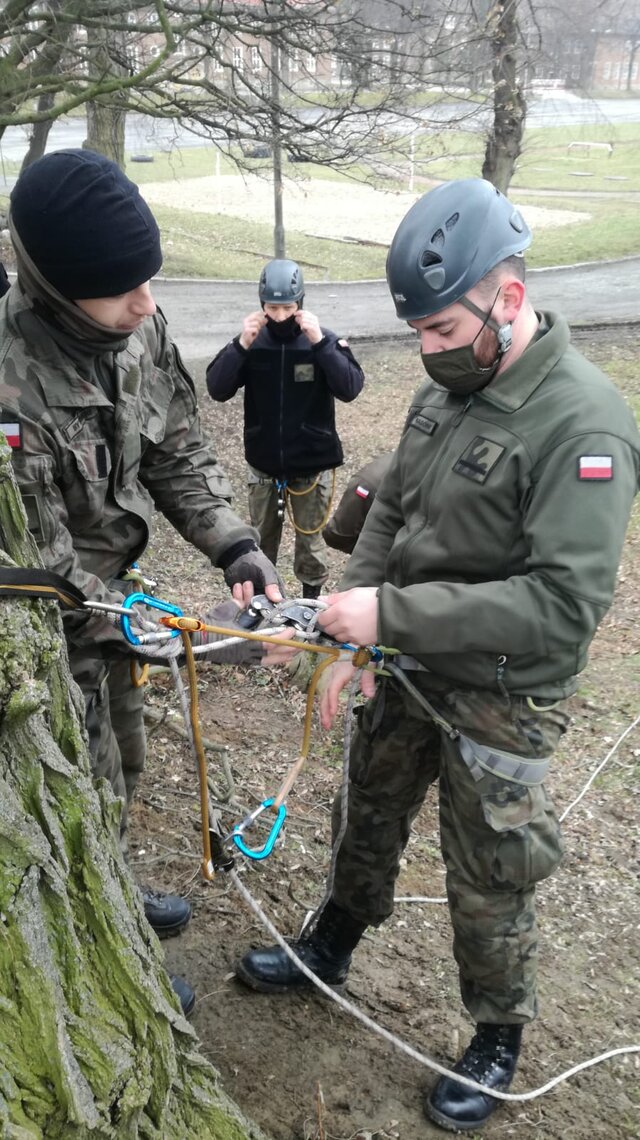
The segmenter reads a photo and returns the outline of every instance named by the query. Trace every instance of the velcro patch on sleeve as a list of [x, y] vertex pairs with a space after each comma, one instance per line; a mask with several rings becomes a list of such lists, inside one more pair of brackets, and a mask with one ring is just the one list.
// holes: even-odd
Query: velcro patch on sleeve
[[370, 494], [369, 490], [361, 485], [356, 486], [356, 495], [364, 499], [368, 498]]
[[3, 432], [10, 447], [14, 449], [22, 449], [22, 424], [15, 422], [0, 422], [0, 431]]
[[583, 456], [579, 457], [579, 479], [587, 481], [610, 480], [613, 478], [613, 458], [610, 456]]

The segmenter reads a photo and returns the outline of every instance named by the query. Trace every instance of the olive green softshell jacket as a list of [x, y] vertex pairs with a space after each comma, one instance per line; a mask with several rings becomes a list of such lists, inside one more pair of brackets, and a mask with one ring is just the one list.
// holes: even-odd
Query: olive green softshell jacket
[[466, 686], [559, 698], [576, 690], [576, 675], [584, 668], [594, 631], [611, 604], [623, 542], [640, 468], [640, 439], [632, 414], [614, 385], [571, 346], [568, 326], [561, 317], [543, 314], [549, 329], [486, 388], [470, 397], [450, 394], [427, 381], [413, 401], [393, 464], [380, 489], [341, 583], [341, 588], [379, 585], [378, 642], [413, 656], [430, 671]]
[[[217, 564], [222, 553], [239, 540], [257, 535], [230, 507], [231, 488], [211, 445], [201, 431], [194, 384], [167, 332], [165, 320], [159, 312], [123, 341], [119, 351], [91, 351], [77, 338], [52, 328], [38, 317], [16, 284], [0, 304], [0, 422], [17, 424], [21, 437], [11, 456], [29, 522], [46, 567], [68, 578], [94, 600], [121, 601], [122, 594], [112, 580], [141, 555], [148, 543], [154, 507], [163, 513], [184, 537]], [[120, 632], [103, 619], [74, 613], [64, 618], [69, 641], [79, 646], [91, 645], [108, 657], [127, 649]], [[162, 572], [161, 564], [147, 569]]]

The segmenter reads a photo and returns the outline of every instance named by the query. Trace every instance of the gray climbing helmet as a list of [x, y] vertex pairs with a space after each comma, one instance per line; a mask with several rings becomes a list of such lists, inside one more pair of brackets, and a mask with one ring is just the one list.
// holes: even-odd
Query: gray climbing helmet
[[386, 268], [387, 280], [399, 318], [408, 321], [435, 314], [461, 298], [502, 260], [523, 252], [532, 242], [531, 232], [518, 209], [488, 181], [478, 178], [470, 178], [442, 184], [424, 195], [409, 211], [399, 225], [389, 250]]
[[259, 299], [262, 306], [266, 303], [278, 304], [301, 303], [304, 296], [304, 283], [302, 271], [296, 262], [286, 259], [273, 259], [262, 270], [259, 282]]

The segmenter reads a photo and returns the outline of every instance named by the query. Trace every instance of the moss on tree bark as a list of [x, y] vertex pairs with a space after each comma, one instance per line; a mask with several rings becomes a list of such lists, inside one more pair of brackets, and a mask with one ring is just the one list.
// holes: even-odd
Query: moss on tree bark
[[[140, 897], [121, 854], [117, 836], [119, 805], [106, 781], [92, 780], [83, 726], [83, 701], [69, 671], [59, 610], [56, 603], [12, 599], [0, 601], [2, 636], [0, 640], [0, 1135], [14, 1140], [74, 1140], [86, 1137], [162, 1140], [247, 1140], [261, 1135], [221, 1090], [216, 1072], [199, 1053], [195, 1034], [181, 1013], [163, 967], [161, 948], [145, 919]], [[10, 452], [0, 435], [0, 565], [41, 566], [38, 551], [28, 531], [20, 497], [11, 472]]]

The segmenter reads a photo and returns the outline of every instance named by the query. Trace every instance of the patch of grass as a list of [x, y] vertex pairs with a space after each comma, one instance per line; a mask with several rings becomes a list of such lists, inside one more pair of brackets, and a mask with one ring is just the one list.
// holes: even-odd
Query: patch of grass
[[[217, 279], [251, 279], [260, 263], [273, 255], [273, 224], [270, 220], [251, 222], [224, 215], [198, 213], [158, 206], [153, 208], [162, 231], [165, 257], [164, 272], [170, 276], [202, 276]], [[544, 205], [551, 209], [577, 210], [589, 213], [589, 219], [560, 227], [537, 230], [526, 261], [532, 268], [553, 265], [614, 258], [640, 252], [640, 228], [637, 224], [637, 208], [633, 203], [617, 202], [614, 208], [606, 202], [591, 201], [587, 204], [573, 199], [546, 199]], [[302, 232], [287, 230], [287, 242], [305, 268], [308, 280], [359, 280], [384, 277], [386, 248], [365, 246], [309, 236]], [[513, 199], [522, 205], [541, 204], [536, 200], [515, 194]]]
[[[531, 268], [598, 260], [640, 253], [640, 227], [637, 222], [637, 203], [614, 197], [580, 197], [579, 191], [640, 190], [640, 125], [604, 123], [526, 131], [523, 151], [509, 193], [519, 204], [586, 212], [590, 219], [557, 228], [538, 228], [527, 260]], [[271, 216], [249, 223], [242, 219], [161, 207], [153, 208], [163, 232], [166, 273], [171, 276], [201, 276], [219, 279], [252, 279], [261, 263], [273, 255], [273, 222]], [[476, 176], [481, 172], [484, 144], [483, 134], [463, 130], [432, 132], [419, 130], [414, 137], [413, 186], [416, 197], [430, 185], [430, 180]], [[312, 237], [287, 229], [287, 240], [311, 280], [359, 280], [384, 276], [385, 249]], [[213, 144], [179, 149], [140, 151], [153, 162], [133, 162], [129, 156], [125, 170], [141, 186], [153, 182], [235, 174], [241, 178], [235, 158], [240, 152], [222, 153]], [[405, 191], [409, 188], [411, 140], [389, 137], [389, 150], [370, 165], [360, 164], [338, 171], [318, 163], [285, 164], [285, 175], [301, 180], [355, 182]], [[613, 142], [612, 157], [600, 151], [568, 151], [571, 141]], [[242, 159], [244, 169], [270, 176], [271, 159]], [[574, 191], [576, 197], [536, 197], [536, 189]], [[6, 162], [7, 174], [18, 173], [19, 163]], [[590, 178], [573, 178], [579, 171], [590, 172]], [[6, 209], [6, 198], [0, 197], [0, 209]], [[428, 93], [425, 104], [434, 100], [434, 93]]]
[[[566, 169], [575, 159], [567, 156], [566, 144], [576, 133], [574, 128], [555, 128], [529, 134], [546, 139], [548, 159], [555, 164], [547, 180], [559, 189], [564, 185], [576, 192], [576, 197], [539, 198], [518, 189], [530, 181], [519, 169], [511, 186], [511, 196], [520, 204], [586, 213], [590, 217], [562, 227], [537, 229], [527, 261], [531, 268], [613, 258], [640, 253], [640, 227], [637, 223], [637, 203], [615, 198], [581, 198]], [[208, 215], [156, 207], [165, 242], [165, 273], [174, 276], [204, 276], [221, 279], [253, 277], [257, 263], [270, 256], [273, 248], [272, 218], [252, 222], [216, 215]], [[309, 280], [357, 280], [384, 276], [384, 249], [309, 237], [302, 233], [287, 230], [287, 239], [299, 259], [306, 263]], [[483, 138], [470, 132], [456, 131], [431, 136], [417, 135], [413, 188], [417, 196], [429, 183], [424, 179], [477, 176], [481, 170]], [[233, 159], [210, 146], [156, 154], [153, 163], [127, 164], [127, 172], [140, 183], [238, 172]], [[407, 191], [409, 184], [409, 155], [389, 151], [384, 160], [369, 168], [358, 164], [341, 173], [321, 164], [303, 163], [286, 166], [285, 173], [300, 180], [358, 182]], [[618, 129], [622, 149], [616, 149], [612, 158], [593, 152], [593, 159], [603, 170], [619, 170], [627, 155], [637, 173], [626, 187], [640, 186], [640, 146], [636, 160], [632, 141], [640, 135], [640, 127], [624, 123]], [[249, 160], [248, 168], [270, 176], [271, 159]], [[595, 142], [606, 133], [603, 127], [591, 130], [590, 138]], [[538, 170], [540, 183], [548, 177]]]
[[519, 193], [515, 188], [510, 192], [511, 199], [520, 205], [541, 206], [550, 209], [575, 211], [589, 214], [589, 219], [554, 228], [543, 228], [534, 231], [534, 240], [527, 254], [527, 263], [531, 268], [611, 259], [640, 253], [640, 229], [637, 203], [622, 201], [609, 202], [595, 199], [591, 200], [560, 198], [547, 198], [543, 200]]
[[172, 148], [168, 150], [159, 150], [145, 151], [142, 147], [134, 153], [154, 160], [150, 162], [134, 162], [131, 155], [126, 156], [125, 169], [128, 176], [139, 185], [151, 182], [201, 177], [222, 173], [227, 174], [236, 172], [237, 168], [230, 158], [213, 145], [204, 145], [200, 147]]
[[[512, 185], [516, 187], [575, 190], [577, 184], [589, 191], [640, 190], [640, 125], [636, 123], [609, 124], [580, 124], [569, 128], [526, 130], [523, 151], [518, 162]], [[612, 153], [584, 145], [589, 143], [603, 143], [612, 145]], [[572, 148], [571, 143], [581, 144]]]
[[[640, 190], [640, 123], [602, 124], [577, 124], [570, 127], [525, 129], [522, 149], [511, 184], [512, 188], [559, 190], [573, 192], [580, 190], [606, 192]], [[439, 133], [418, 132], [414, 139], [415, 171], [422, 176], [436, 178], [456, 178], [476, 176], [480, 173], [484, 154], [485, 136], [480, 132], [456, 130]], [[590, 143], [610, 143], [613, 148], [611, 155], [601, 149], [582, 146], [570, 148], [571, 143]], [[410, 142], [407, 138], [400, 149], [408, 163]]]
[[[197, 213], [164, 207], [153, 207], [161, 230], [164, 255], [163, 272], [170, 276], [199, 276], [217, 279], [253, 279], [264, 262], [273, 256], [273, 226], [271, 222], [251, 222], [223, 215]], [[296, 258], [303, 266], [307, 280], [348, 280], [384, 277], [385, 249], [356, 246], [326, 239], [315, 238], [287, 229], [287, 244], [296, 251]]]

